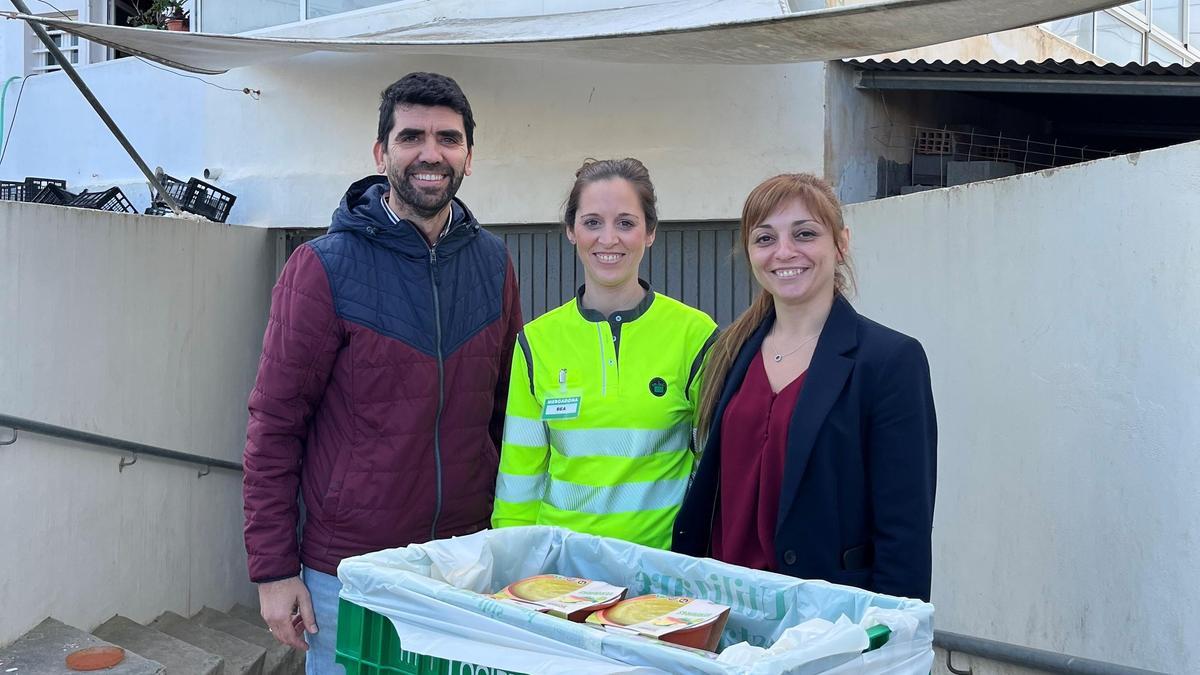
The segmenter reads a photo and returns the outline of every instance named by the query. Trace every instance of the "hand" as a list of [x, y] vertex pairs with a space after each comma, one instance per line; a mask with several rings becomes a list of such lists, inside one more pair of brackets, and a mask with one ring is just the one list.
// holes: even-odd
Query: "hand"
[[318, 631], [310, 595], [301, 578], [299, 576], [281, 580], [259, 584], [259, 597], [261, 615], [268, 626], [269, 630], [278, 641], [305, 652], [308, 647], [302, 635], [302, 630], [314, 635]]

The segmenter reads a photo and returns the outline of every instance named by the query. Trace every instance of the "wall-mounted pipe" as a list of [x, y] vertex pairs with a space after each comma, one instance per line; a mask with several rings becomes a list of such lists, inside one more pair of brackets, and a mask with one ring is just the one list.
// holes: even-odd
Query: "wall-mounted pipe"
[[22, 79], [21, 76], [12, 76], [6, 80], [0, 93], [0, 147], [3, 146], [5, 131], [5, 125], [4, 120], [6, 109], [6, 102], [7, 92], [12, 82]]

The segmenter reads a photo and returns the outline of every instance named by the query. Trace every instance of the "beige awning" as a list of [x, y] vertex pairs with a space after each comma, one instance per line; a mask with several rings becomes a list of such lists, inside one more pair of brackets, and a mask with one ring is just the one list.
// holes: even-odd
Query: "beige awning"
[[885, 53], [1025, 26], [1121, 4], [1108, 0], [885, 0], [854, 5], [763, 16], [763, 3], [746, 4], [744, 0], [689, 0], [613, 9], [518, 17], [437, 20], [338, 39], [319, 39], [174, 32], [77, 22], [49, 17], [13, 16], [42, 24], [170, 66], [198, 73], [215, 74], [234, 68], [317, 52], [375, 52], [587, 61], [644, 64], [773, 64], [825, 60]]

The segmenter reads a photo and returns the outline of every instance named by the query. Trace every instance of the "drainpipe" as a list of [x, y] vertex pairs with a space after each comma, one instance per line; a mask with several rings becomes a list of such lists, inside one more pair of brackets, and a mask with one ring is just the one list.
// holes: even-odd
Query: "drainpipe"
[[[92, 107], [147, 179], [157, 195], [163, 199], [176, 215], [182, 215], [182, 209], [172, 195], [163, 189], [158, 179], [150, 169], [78, 74], [74, 67], [48, 35], [43, 27], [35, 21], [26, 21], [31, 29], [54, 57], [56, 63], [71, 80]], [[12, 4], [21, 14], [28, 15], [32, 14], [24, 0], [12, 0]]]
[[8, 90], [12, 82], [21, 79], [21, 76], [13, 76], [4, 82], [2, 91], [0, 91], [0, 145], [2, 145], [5, 131], [4, 118], [6, 107], [5, 103]]

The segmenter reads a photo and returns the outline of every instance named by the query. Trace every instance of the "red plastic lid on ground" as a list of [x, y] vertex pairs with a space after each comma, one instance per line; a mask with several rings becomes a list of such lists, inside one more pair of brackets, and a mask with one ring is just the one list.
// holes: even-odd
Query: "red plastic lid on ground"
[[122, 662], [125, 657], [125, 650], [119, 647], [111, 646], [100, 646], [81, 649], [66, 655], [66, 666], [73, 671], [94, 671], [110, 668]]

